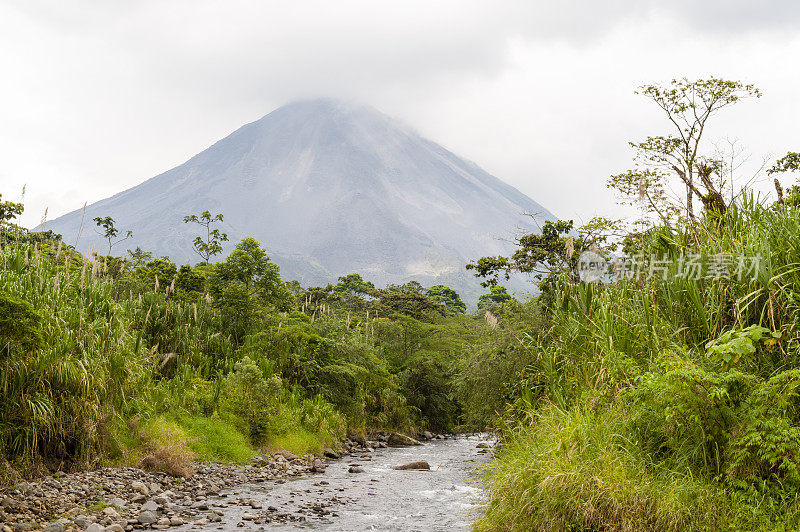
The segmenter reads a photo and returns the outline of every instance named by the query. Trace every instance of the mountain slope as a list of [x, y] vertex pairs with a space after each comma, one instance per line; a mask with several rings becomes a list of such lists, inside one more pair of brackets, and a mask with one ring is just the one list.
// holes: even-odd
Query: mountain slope
[[[226, 216], [222, 229], [231, 237], [225, 251], [246, 235], [255, 237], [282, 268], [283, 279], [297, 279], [306, 284], [324, 284], [353, 271], [380, 285], [415, 279], [425, 284], [448, 282], [472, 301], [480, 288], [462, 266], [478, 256], [508, 253], [512, 246], [500, 238], [510, 239], [516, 227], [535, 231], [533, 221], [521, 213], [535, 213], [538, 222], [554, 217], [539, 204], [486, 172], [373, 109], [329, 100], [314, 100], [289, 104], [243, 127], [181, 165], [128, 190], [88, 206], [77, 250], [105, 249], [90, 220], [96, 216], [112, 216], [121, 230], [132, 230], [135, 236], [124, 244], [169, 256], [177, 262], [198, 261], [190, 243], [198, 227], [182, 223], [184, 215], [208, 210]], [[48, 223], [47, 228], [63, 235], [66, 242], [75, 244], [82, 220], [82, 211], [75, 211]]]

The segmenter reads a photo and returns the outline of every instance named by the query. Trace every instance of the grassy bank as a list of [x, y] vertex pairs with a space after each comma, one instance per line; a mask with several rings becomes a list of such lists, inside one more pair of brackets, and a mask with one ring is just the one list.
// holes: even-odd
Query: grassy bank
[[[654, 228], [636, 237], [635, 249], [647, 257], [664, 257], [662, 273], [608, 283], [575, 284], [562, 276], [540, 301], [526, 310], [529, 320], [524, 327], [512, 311], [499, 321], [507, 336], [518, 338], [517, 364], [524, 368], [517, 380], [521, 391], [506, 412], [502, 427], [505, 446], [485, 474], [491, 499], [478, 530], [692, 530], [796, 529], [800, 524], [798, 510], [800, 450], [800, 354], [798, 340], [800, 317], [800, 209], [791, 206], [782, 208], [747, 197], [707, 224]], [[681, 274], [682, 260], [691, 255], [708, 265], [715, 257], [733, 257], [729, 274], [694, 278]], [[738, 258], [759, 258], [759, 267], [737, 275]]]

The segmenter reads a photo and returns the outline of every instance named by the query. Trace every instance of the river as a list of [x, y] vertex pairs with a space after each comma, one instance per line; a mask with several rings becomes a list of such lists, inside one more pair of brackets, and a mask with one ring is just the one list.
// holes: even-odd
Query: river
[[[349, 531], [392, 530], [412, 531], [469, 530], [470, 524], [477, 516], [481, 502], [481, 491], [475, 484], [476, 468], [488, 459], [489, 454], [482, 454], [477, 444], [487, 441], [485, 436], [461, 436], [451, 439], [430, 441], [414, 447], [377, 449], [373, 452], [332, 461], [324, 473], [312, 474], [292, 480], [240, 486], [210, 503], [224, 509], [225, 519], [219, 523], [210, 523], [202, 528], [208, 530], [313, 530], [345, 532]], [[431, 466], [431, 471], [404, 471], [392, 469], [407, 462], [426, 460]], [[362, 468], [362, 472], [349, 472], [351, 467]], [[278, 522], [287, 519], [297, 520], [289, 522]], [[186, 529], [197, 530], [197, 525]]]

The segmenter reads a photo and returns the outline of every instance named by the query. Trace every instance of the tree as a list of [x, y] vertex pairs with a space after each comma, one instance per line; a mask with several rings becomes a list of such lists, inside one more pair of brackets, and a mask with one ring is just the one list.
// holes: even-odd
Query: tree
[[338, 278], [338, 283], [333, 287], [333, 291], [339, 293], [348, 293], [360, 297], [373, 295], [376, 289], [373, 283], [365, 280], [357, 273], [353, 273]]
[[[675, 214], [675, 207], [680, 207], [690, 220], [695, 220], [694, 201], [695, 197], [701, 200], [706, 212], [720, 214], [725, 212], [727, 205], [721, 193], [722, 184], [719, 174], [723, 165], [722, 161], [702, 155], [702, 143], [710, 119], [721, 110], [747, 98], [760, 97], [760, 91], [752, 85], [712, 77], [691, 81], [685, 78], [673, 80], [665, 86], [654, 84], [641, 86], [637, 92], [655, 102], [664, 112], [673, 130], [671, 135], [647, 137], [644, 141], [629, 143], [635, 150], [636, 169], [610, 177], [608, 187], [618, 190], [629, 203], [642, 202], [648, 211], [656, 213], [665, 221], [669, 221]], [[685, 199], [670, 198], [669, 177], [677, 178], [685, 190]]]
[[98, 231], [99, 234], [103, 235], [108, 242], [108, 250], [107, 255], [111, 255], [112, 248], [117, 244], [132, 237], [132, 231], [128, 230], [123, 238], [116, 239], [120, 231], [115, 226], [115, 221], [109, 216], [105, 217], [95, 217], [93, 220], [96, 224], [98, 228], [102, 228], [102, 232]]
[[160, 290], [164, 290], [170, 286], [177, 273], [177, 266], [166, 257], [149, 261], [144, 265], [137, 268], [135, 273], [142, 283], [156, 291], [155, 285], [157, 280]]
[[12, 221], [22, 214], [24, 212], [24, 208], [23, 204], [9, 201], [2, 201], [2, 196], [0, 193], [0, 236], [1, 238], [4, 231], [4, 227], [12, 225]]
[[[787, 172], [800, 172], [800, 153], [796, 152], [790, 152], [783, 157], [777, 160], [773, 166], [767, 170], [767, 175], [772, 175]], [[797, 206], [800, 202], [800, 187], [794, 185], [784, 190], [776, 176], [774, 183], [778, 196], [778, 204], [780, 207], [791, 206]]]
[[441, 284], [432, 286], [426, 291], [426, 295], [431, 299], [443, 305], [454, 314], [462, 314], [466, 313], [466, 306], [461, 299], [458, 293], [454, 290], [447, 286]]
[[182, 265], [178, 271], [175, 280], [177, 289], [184, 293], [190, 294], [203, 292], [205, 288], [205, 278], [194, 270], [190, 265]]
[[[497, 285], [500, 275], [509, 280], [511, 272], [532, 273], [539, 279], [555, 271], [568, 273], [576, 283], [579, 279], [575, 240], [568, 236], [573, 227], [573, 221], [547, 221], [542, 225], [541, 234], [531, 233], [516, 240], [518, 248], [511, 257], [483, 257], [466, 265], [466, 269], [475, 271], [475, 277], [487, 279], [480, 284], [485, 287]], [[581, 246], [579, 242], [578, 254]]]
[[490, 287], [490, 292], [480, 296], [478, 302], [478, 310], [484, 310], [493, 311], [501, 304], [512, 299], [512, 298], [508, 293], [505, 287], [498, 285], [494, 285]]
[[204, 228], [206, 232], [205, 240], [200, 236], [195, 237], [192, 243], [194, 251], [204, 260], [205, 264], [209, 264], [210, 258], [221, 253], [223, 249], [221, 242], [228, 241], [228, 235], [216, 228], [212, 229], [211, 225], [217, 222], [223, 222], [223, 214], [213, 215], [207, 210], [198, 215], [188, 215], [184, 217], [184, 223], [192, 222], [197, 224]]
[[241, 287], [247, 296], [258, 299], [281, 310], [288, 310], [293, 298], [291, 293], [280, 278], [280, 270], [279, 266], [271, 262], [270, 258], [254, 238], [245, 238], [236, 245], [234, 249], [224, 262], [217, 264], [213, 272], [214, 281], [218, 287], [225, 287], [235, 285]]
[[294, 302], [293, 295], [281, 280], [279, 267], [270, 261], [269, 257], [254, 238], [246, 238], [237, 244], [225, 261], [216, 264], [209, 279], [209, 289], [216, 307], [220, 309], [225, 326], [237, 342], [242, 341], [252, 325], [261, 316], [275, 310], [289, 311]]
[[153, 260], [153, 256], [152, 252], [148, 252], [143, 250], [137, 246], [135, 250], [131, 251], [130, 249], [127, 250], [128, 254], [128, 259], [127, 261], [131, 268], [135, 270], [136, 269], [145, 266], [149, 261]]

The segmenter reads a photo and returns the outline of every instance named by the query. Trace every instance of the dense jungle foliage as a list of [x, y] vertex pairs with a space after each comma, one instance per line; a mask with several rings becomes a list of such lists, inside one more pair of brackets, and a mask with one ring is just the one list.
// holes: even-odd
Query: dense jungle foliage
[[[401, 431], [454, 431], [466, 425], [465, 403], [459, 399], [458, 366], [465, 353], [484, 346], [493, 332], [481, 315], [467, 315], [459, 295], [444, 285], [426, 289], [415, 282], [378, 289], [355, 274], [342, 277], [336, 285], [308, 288], [282, 281], [279, 269], [254, 239], [238, 242], [223, 261], [180, 266], [137, 248], [120, 257], [105, 255], [83, 256], [53, 234], [29, 232], [11, 223], [23, 206], [0, 200], [6, 212], [0, 236], [0, 449], [8, 470], [89, 466], [100, 463], [149, 463], [155, 454], [174, 453], [173, 460], [192, 458], [245, 462], [257, 448], [318, 453], [349, 435], [354, 438], [376, 428]], [[109, 252], [120, 241], [112, 219], [104, 218], [95, 222], [109, 233]]]

